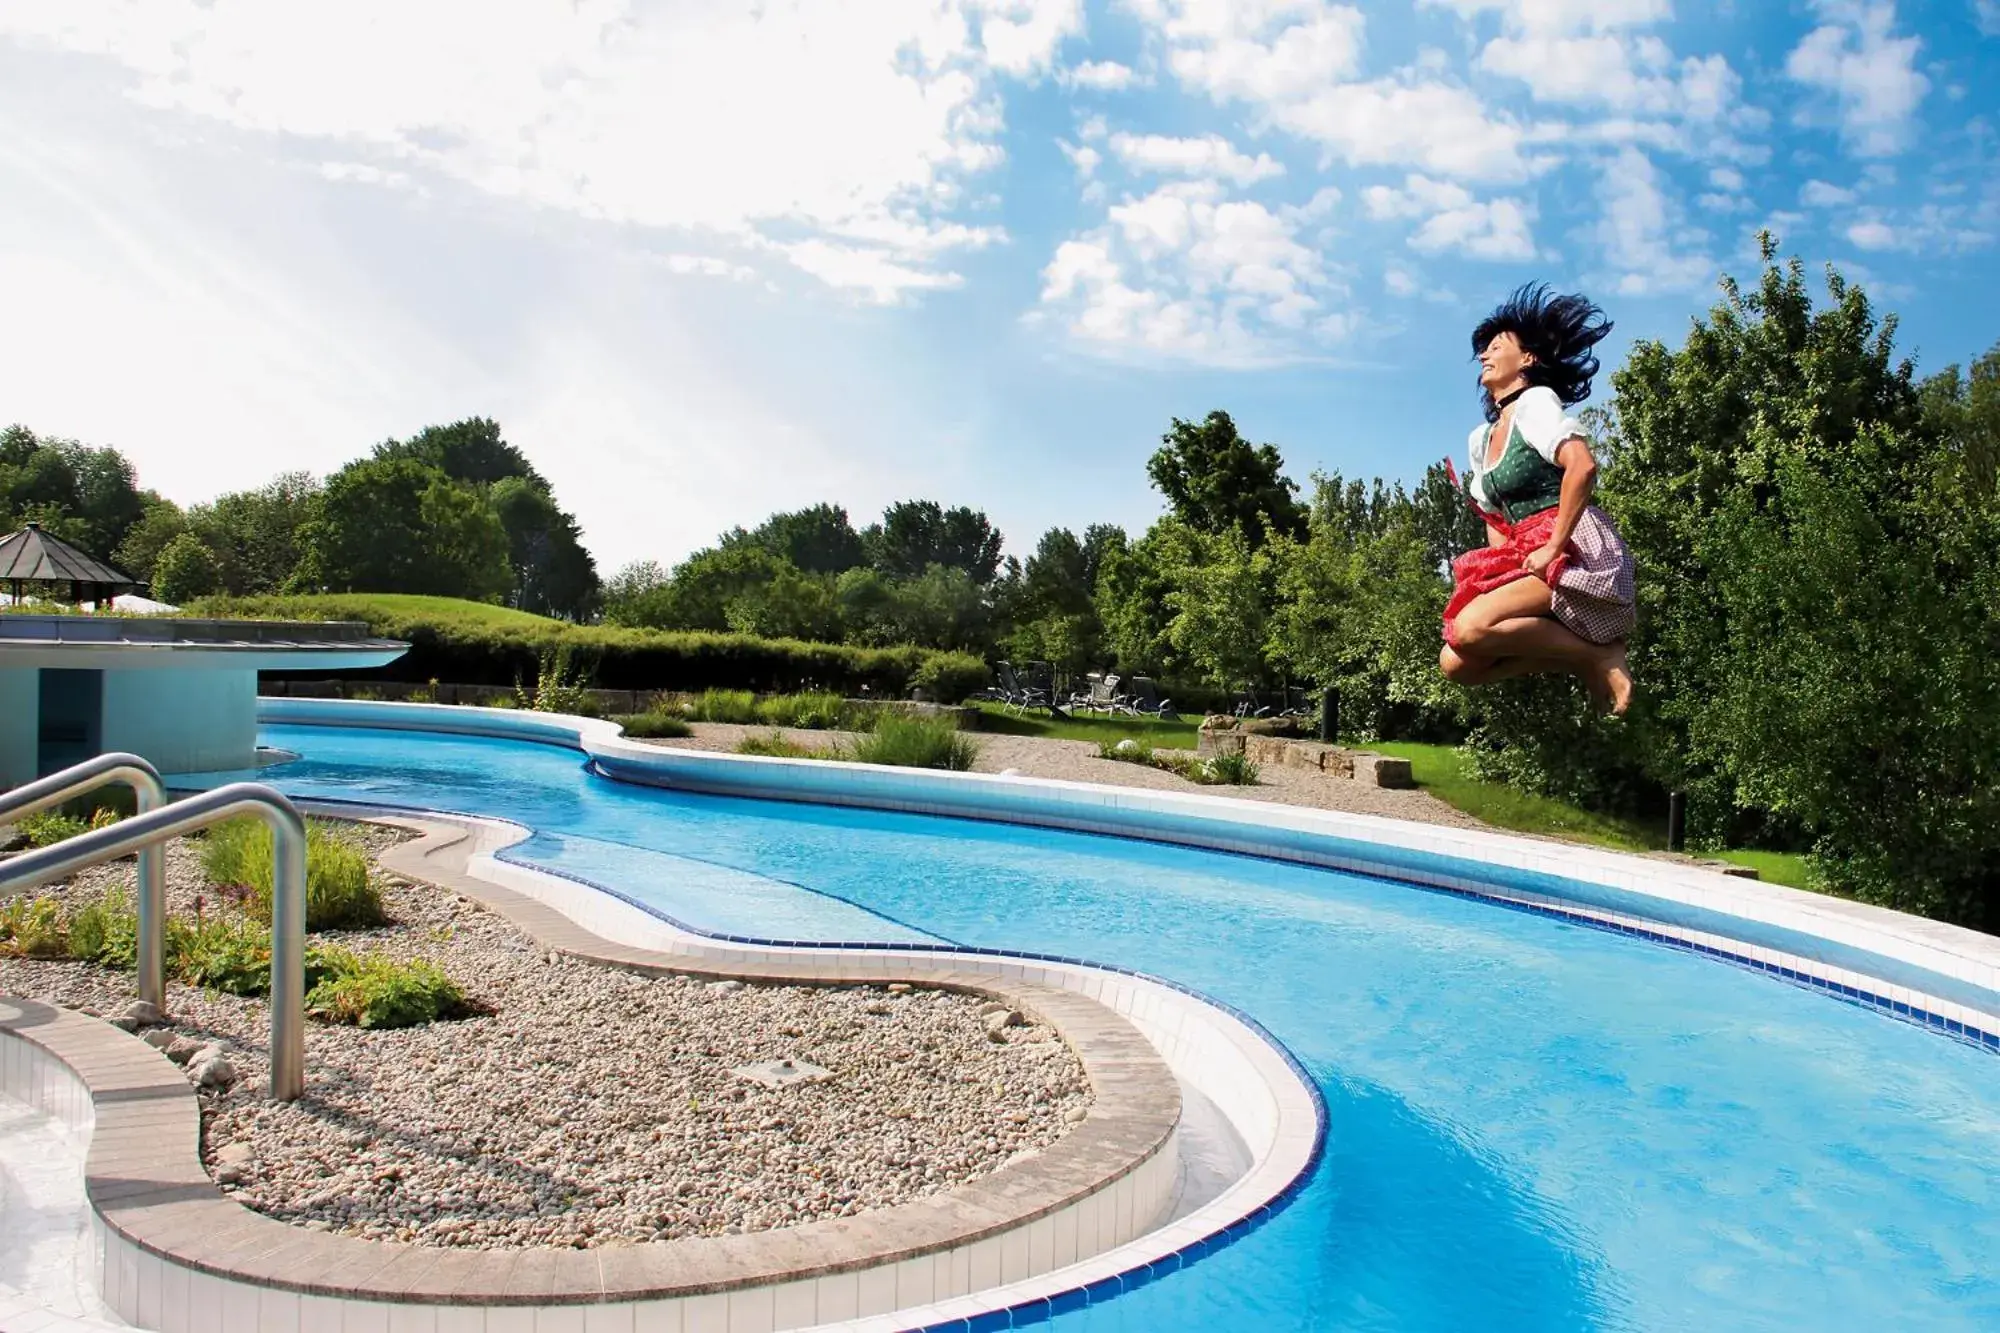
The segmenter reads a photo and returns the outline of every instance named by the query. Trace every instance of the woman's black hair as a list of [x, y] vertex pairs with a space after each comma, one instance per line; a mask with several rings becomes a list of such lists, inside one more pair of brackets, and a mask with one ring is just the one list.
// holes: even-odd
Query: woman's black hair
[[[1590, 350], [1613, 329], [1600, 308], [1581, 295], [1550, 295], [1547, 284], [1525, 284], [1517, 290], [1477, 326], [1472, 335], [1472, 351], [1476, 358], [1499, 333], [1513, 332], [1524, 351], [1533, 354], [1534, 361], [1523, 373], [1530, 386], [1550, 386], [1566, 406], [1589, 398], [1592, 379], [1601, 365]], [[1500, 412], [1490, 393], [1482, 386], [1481, 392], [1486, 420], [1496, 421]]]

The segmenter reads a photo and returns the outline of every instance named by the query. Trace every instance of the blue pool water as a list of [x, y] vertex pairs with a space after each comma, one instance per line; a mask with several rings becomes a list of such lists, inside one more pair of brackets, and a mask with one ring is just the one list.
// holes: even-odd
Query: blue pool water
[[1056, 1333], [1192, 1333], [1196, 1330], [1445, 1330], [2000, 1329], [2000, 1063], [1988, 1054], [1861, 1008], [1708, 959], [1486, 903], [1363, 877], [1190, 849], [995, 824], [678, 794], [593, 777], [576, 753], [510, 742], [311, 728], [269, 728], [264, 741], [304, 756], [257, 775], [298, 796], [378, 802], [505, 817], [538, 830], [513, 856], [608, 883], [699, 929], [784, 938], [927, 940], [1078, 956], [1163, 975], [1258, 1018], [1304, 1063], [1328, 1103], [1328, 1149], [1310, 1184], [1273, 1221], [1198, 1263], [1136, 1292], [1055, 1319]]

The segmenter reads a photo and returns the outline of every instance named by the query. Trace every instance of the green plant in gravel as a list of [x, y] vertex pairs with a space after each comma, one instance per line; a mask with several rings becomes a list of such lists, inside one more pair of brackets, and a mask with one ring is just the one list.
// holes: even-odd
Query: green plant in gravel
[[620, 726], [626, 735], [637, 738], [683, 738], [692, 734], [690, 724], [680, 714], [660, 711], [638, 714], [615, 715], [610, 720]]
[[1153, 747], [1131, 736], [1118, 739], [1103, 739], [1098, 742], [1099, 757], [1108, 760], [1133, 763], [1150, 766], [1158, 766]]
[[[379, 891], [369, 880], [367, 853], [350, 837], [317, 820], [307, 821], [307, 930], [369, 928], [387, 923]], [[261, 821], [240, 818], [212, 827], [202, 851], [203, 873], [210, 883], [220, 886], [244, 886], [252, 891], [251, 913], [264, 921], [270, 920], [272, 884], [272, 835]]]
[[841, 695], [830, 691], [769, 696], [757, 705], [757, 713], [760, 720], [772, 726], [823, 730], [840, 728], [847, 719], [848, 709]]
[[532, 693], [525, 694], [517, 689], [520, 705], [531, 710], [594, 717], [598, 712], [598, 706], [589, 686], [589, 670], [575, 662], [572, 646], [565, 643], [551, 649], [545, 647], [538, 656], [536, 680]]
[[[244, 912], [199, 913], [193, 922], [171, 917], [166, 924], [167, 971], [188, 985], [244, 996], [261, 996], [269, 993], [271, 963], [270, 928]], [[310, 981], [310, 950], [307, 963]]]
[[17, 827], [31, 848], [43, 848], [82, 834], [90, 830], [91, 825], [81, 818], [55, 809], [26, 817], [20, 821]]
[[1259, 766], [1240, 751], [1224, 751], [1206, 759], [1207, 782], [1217, 785], [1256, 785], [1259, 780]]
[[69, 951], [67, 925], [59, 899], [50, 894], [31, 899], [18, 896], [0, 903], [0, 955], [40, 959], [65, 957]]
[[965, 771], [971, 768], [977, 757], [978, 745], [950, 722], [936, 719], [884, 715], [879, 718], [873, 731], [856, 738], [846, 756], [858, 762], [884, 765]]
[[438, 967], [424, 959], [405, 962], [374, 954], [359, 954], [332, 945], [315, 950], [318, 974], [306, 998], [307, 1012], [328, 1022], [350, 1024], [369, 1029], [406, 1027], [465, 1015], [472, 1010], [461, 988]]
[[124, 891], [115, 890], [84, 903], [70, 911], [68, 925], [68, 951], [70, 958], [123, 970], [135, 970], [137, 957], [137, 917], [131, 899]]
[[691, 720], [715, 723], [752, 724], [760, 720], [756, 696], [749, 690], [708, 689], [688, 704], [687, 715]]
[[744, 737], [735, 748], [737, 753], [785, 758], [827, 758], [836, 757], [833, 753], [805, 746], [790, 740], [776, 730], [766, 735], [760, 736], [754, 735]]

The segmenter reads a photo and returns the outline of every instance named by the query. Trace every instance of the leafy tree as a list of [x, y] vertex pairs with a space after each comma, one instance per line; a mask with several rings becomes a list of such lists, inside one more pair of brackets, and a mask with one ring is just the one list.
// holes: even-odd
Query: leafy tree
[[746, 543], [762, 548], [789, 561], [796, 568], [807, 573], [838, 574], [867, 563], [868, 552], [861, 533], [854, 529], [844, 507], [824, 502], [801, 510], [774, 514], [755, 530], [734, 529], [721, 539], [724, 546]]
[[152, 575], [151, 590], [154, 598], [177, 605], [221, 591], [220, 561], [195, 533], [184, 530], [172, 540], [159, 555]]
[[1267, 550], [1254, 550], [1243, 530], [1232, 527], [1211, 534], [1187, 529], [1182, 540], [1168, 546], [1172, 559], [1166, 570], [1172, 586], [1165, 599], [1172, 616], [1165, 635], [1176, 650], [1209, 683], [1224, 690], [1262, 681], [1266, 674], [1265, 648], [1272, 591], [1271, 557]]
[[984, 647], [988, 628], [988, 609], [980, 589], [966, 570], [935, 564], [913, 579], [891, 579], [870, 568], [852, 569], [839, 576], [835, 588], [848, 641], [873, 647], [908, 643], [943, 648]]
[[317, 512], [301, 532], [307, 551], [298, 581], [331, 591], [403, 592], [453, 596], [497, 602], [512, 586], [506, 532], [482, 495], [431, 466], [405, 458], [362, 460], [348, 465], [328, 479]]
[[1179, 549], [1186, 541], [1187, 527], [1172, 516], [1155, 524], [1139, 541], [1129, 544], [1107, 543], [1102, 554], [1095, 590], [1095, 605], [1118, 669], [1126, 675], [1160, 673], [1175, 665], [1175, 650], [1166, 632], [1174, 613], [1166, 598], [1174, 586], [1170, 570], [1180, 568]]
[[1162, 446], [1147, 463], [1149, 476], [1179, 518], [1195, 532], [1212, 535], [1233, 529], [1242, 533], [1252, 549], [1262, 544], [1267, 529], [1293, 536], [1304, 535], [1304, 516], [1294, 497], [1298, 486], [1282, 475], [1283, 462], [1276, 448], [1269, 444], [1253, 446], [1243, 439], [1228, 413], [1214, 410], [1199, 424], [1174, 418]]
[[980, 588], [994, 581], [1000, 565], [1003, 538], [982, 512], [962, 507], [946, 509], [931, 501], [908, 501], [890, 505], [880, 523], [870, 526], [862, 535], [871, 566], [890, 578], [919, 578], [933, 565], [961, 570]]
[[1430, 733], [1453, 718], [1462, 694], [1445, 684], [1437, 669], [1441, 614], [1449, 590], [1427, 532], [1427, 510], [1399, 487], [1362, 489], [1337, 477], [1317, 478], [1307, 541], [1276, 537], [1266, 549], [1274, 569], [1276, 596], [1268, 654], [1289, 673], [1339, 690], [1343, 729], [1370, 738]]
[[304, 556], [303, 532], [316, 513], [323, 492], [320, 482], [307, 472], [287, 472], [256, 490], [227, 493], [206, 504], [192, 507], [186, 517], [188, 529], [199, 534], [217, 558], [225, 589], [232, 594], [250, 595], [280, 591], [287, 586]]
[[724, 613], [730, 629], [770, 638], [790, 638], [819, 642], [840, 642], [842, 638], [840, 607], [832, 574], [803, 572], [787, 563], [778, 566], [767, 580], [743, 589], [727, 605]]
[[607, 624], [640, 627], [659, 627], [664, 625], [672, 579], [668, 571], [656, 562], [649, 560], [629, 563], [614, 574], [603, 586], [603, 618]]
[[169, 544], [189, 528], [187, 517], [176, 504], [148, 492], [144, 498], [144, 509], [141, 519], [130, 528], [113, 554], [111, 564], [141, 583], [151, 583], [159, 558]]
[[523, 453], [504, 439], [499, 422], [477, 416], [449, 424], [428, 426], [406, 441], [389, 440], [376, 447], [375, 458], [385, 460], [409, 459], [437, 469], [455, 480], [475, 485], [489, 485], [508, 478], [518, 478], [547, 485]]
[[31, 521], [101, 560], [110, 561], [129, 530], [145, 516], [146, 500], [136, 489], [134, 472], [129, 462], [115, 449], [86, 447], [73, 440], [40, 437], [18, 424], [0, 432], [0, 524], [9, 532]]
[[505, 530], [514, 584], [505, 599], [513, 606], [539, 614], [581, 619], [595, 611], [601, 591], [594, 561], [582, 545], [576, 519], [557, 505], [550, 486], [518, 448], [505, 440], [498, 421], [477, 416], [449, 424], [427, 427], [406, 441], [388, 440], [374, 450], [377, 460], [410, 460], [429, 466], [487, 496]]
[[507, 536], [514, 586], [510, 601], [515, 607], [538, 614], [582, 620], [595, 610], [601, 592], [594, 560], [583, 546], [575, 519], [557, 506], [546, 487], [531, 477], [509, 476], [492, 484], [488, 499]]

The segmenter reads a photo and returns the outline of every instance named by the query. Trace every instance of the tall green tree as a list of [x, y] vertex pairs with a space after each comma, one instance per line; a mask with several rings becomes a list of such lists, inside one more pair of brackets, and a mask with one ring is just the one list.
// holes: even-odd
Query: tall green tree
[[506, 531], [482, 494], [433, 467], [406, 459], [368, 459], [350, 464], [329, 478], [316, 513], [301, 534], [306, 548], [297, 583], [330, 591], [405, 592], [499, 601], [513, 585]]
[[982, 512], [963, 507], [946, 508], [933, 501], [903, 501], [888, 507], [881, 522], [870, 526], [862, 535], [872, 565], [877, 571], [892, 578], [921, 578], [933, 564], [963, 571], [975, 585], [983, 587], [993, 581], [1000, 566], [1003, 537]]
[[1270, 444], [1254, 446], [1243, 439], [1228, 412], [1213, 411], [1199, 424], [1174, 418], [1159, 450], [1148, 461], [1148, 474], [1179, 518], [1197, 533], [1213, 535], [1232, 529], [1242, 533], [1251, 548], [1261, 545], [1267, 529], [1295, 537], [1304, 535], [1305, 517], [1295, 498], [1297, 485], [1282, 474], [1283, 462], [1278, 450]]
[[845, 507], [824, 502], [801, 510], [776, 513], [755, 529], [736, 528], [722, 537], [722, 546], [748, 543], [762, 548], [789, 561], [796, 568], [807, 573], [838, 574], [867, 563], [868, 553], [861, 533], [852, 526]]
[[197, 533], [217, 558], [224, 590], [241, 596], [276, 592], [288, 586], [304, 555], [304, 531], [315, 515], [322, 496], [321, 483], [308, 472], [285, 472], [257, 489], [224, 494], [209, 503], [192, 507], [185, 518], [189, 529]]
[[579, 528], [572, 516], [558, 506], [545, 486], [532, 477], [509, 476], [492, 483], [487, 499], [506, 533], [514, 584], [509, 600], [514, 607], [537, 614], [580, 620], [596, 611], [602, 590], [593, 559], [582, 543]]
[[31, 520], [102, 561], [110, 561], [129, 530], [145, 516], [147, 499], [137, 488], [133, 467], [116, 449], [87, 447], [73, 440], [38, 436], [25, 426], [15, 425], [0, 431], [0, 531], [11, 531]]
[[448, 424], [427, 427], [407, 440], [388, 440], [374, 450], [378, 461], [410, 460], [431, 467], [487, 497], [505, 530], [515, 582], [504, 599], [511, 605], [539, 614], [582, 620], [595, 612], [602, 589], [594, 561], [581, 543], [579, 524], [555, 502], [551, 486], [520, 449], [506, 440], [498, 421], [477, 416]]

